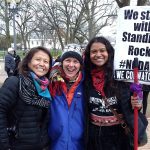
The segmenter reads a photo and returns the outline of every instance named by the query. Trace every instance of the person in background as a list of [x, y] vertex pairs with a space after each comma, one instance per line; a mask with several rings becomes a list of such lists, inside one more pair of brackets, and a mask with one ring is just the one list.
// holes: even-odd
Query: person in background
[[8, 77], [13, 75], [14, 74], [15, 66], [16, 66], [14, 52], [15, 50], [14, 49], [10, 47], [9, 49], [8, 47], [8, 52], [5, 57], [5, 70], [7, 73]]
[[[130, 94], [130, 88], [127, 83], [119, 81], [114, 80], [113, 70], [114, 54], [114, 49], [108, 40], [104, 37], [94, 37], [88, 44], [84, 53], [85, 59], [84, 64], [85, 62], [85, 88], [87, 104], [88, 125], [87, 128], [87, 149], [90, 150], [132, 150], [134, 145], [130, 145], [129, 137], [125, 134], [125, 129], [122, 127], [124, 123], [123, 122], [127, 122], [128, 125], [131, 126], [131, 121], [133, 124], [133, 110], [132, 108], [136, 107], [140, 109], [142, 105], [141, 103], [138, 103], [137, 97], [133, 98]], [[114, 110], [118, 115], [118, 116], [114, 114]]]
[[30, 50], [26, 55], [22, 61], [19, 68], [19, 76], [12, 76], [6, 79], [4, 83], [0, 89], [0, 150], [49, 150], [48, 124], [48, 109], [50, 105], [51, 96], [47, 87], [49, 84], [48, 76], [49, 78], [49, 69], [52, 65], [52, 58], [50, 52], [46, 48], [39, 46], [40, 47], [35, 47]]
[[13, 73], [14, 76], [18, 75], [19, 71], [19, 67], [18, 69], [19, 66], [20, 61], [21, 63], [21, 59], [19, 55], [18, 56], [15, 50], [14, 52], [15, 64], [14, 75]]
[[147, 108], [148, 96], [148, 95], [150, 91], [150, 85], [143, 85], [143, 89], [142, 87], [143, 91], [143, 114], [146, 115]]
[[84, 123], [85, 118], [84, 105], [83, 82], [84, 76], [82, 71], [83, 63], [83, 62], [80, 50], [78, 47], [68, 45], [70, 46], [65, 46], [65, 50], [61, 57], [61, 65], [59, 66], [57, 65], [52, 68], [50, 75], [50, 92], [52, 96], [52, 101], [50, 111], [50, 115], [49, 126], [48, 131], [51, 143], [50, 146], [50, 150], [83, 150], [84, 148], [84, 128], [85, 124]]
[[54, 63], [53, 66], [59, 65], [61, 62], [61, 55], [58, 55], [57, 58], [56, 58]]

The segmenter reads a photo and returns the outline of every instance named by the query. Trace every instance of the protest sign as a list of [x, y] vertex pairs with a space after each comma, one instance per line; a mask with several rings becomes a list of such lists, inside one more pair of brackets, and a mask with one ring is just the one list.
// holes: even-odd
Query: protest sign
[[145, 84], [149, 84], [150, 86], [150, 8], [147, 6], [128, 6], [120, 9], [118, 16], [117, 29], [117, 33], [115, 50], [114, 67], [115, 79], [118, 80], [123, 80], [129, 82], [134, 82], [133, 66], [133, 62], [134, 58], [138, 58], [139, 61], [138, 68], [139, 69], [138, 76], [139, 83]]

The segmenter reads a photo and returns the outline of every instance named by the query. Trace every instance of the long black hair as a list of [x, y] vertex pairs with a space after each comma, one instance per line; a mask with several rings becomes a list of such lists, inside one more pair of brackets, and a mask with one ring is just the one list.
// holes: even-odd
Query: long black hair
[[[85, 68], [86, 82], [86, 86], [90, 86], [92, 85], [91, 74], [91, 70], [95, 68], [96, 66], [91, 62], [90, 57], [90, 53], [91, 47], [93, 43], [100, 43], [104, 44], [108, 53], [108, 59], [105, 65], [104, 64], [105, 77], [105, 81], [104, 90], [106, 94], [108, 90], [109, 92], [110, 90], [108, 89], [111, 89], [112, 92], [113, 85], [114, 84], [112, 84], [114, 80], [113, 77], [114, 77], [113, 72], [114, 56], [114, 49], [110, 42], [104, 37], [102, 36], [98, 36], [100, 37], [95, 37], [89, 41], [89, 42], [86, 48], [85, 53], [85, 57], [84, 62]], [[107, 90], [105, 90], [106, 88], [107, 86]]]

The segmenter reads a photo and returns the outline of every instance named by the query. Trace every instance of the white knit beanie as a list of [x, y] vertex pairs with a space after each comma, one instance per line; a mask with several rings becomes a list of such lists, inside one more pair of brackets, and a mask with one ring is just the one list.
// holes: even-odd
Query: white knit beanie
[[10, 47], [9, 49], [8, 47], [8, 51], [9, 53], [14, 52], [14, 49]]

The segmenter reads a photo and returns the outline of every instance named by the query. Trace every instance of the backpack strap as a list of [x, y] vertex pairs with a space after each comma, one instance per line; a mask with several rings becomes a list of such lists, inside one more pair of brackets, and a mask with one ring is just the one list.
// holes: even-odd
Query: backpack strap
[[127, 124], [119, 115], [116, 110], [117, 109], [114, 109], [110, 104], [109, 106], [109, 102], [108, 102], [106, 97], [103, 97], [103, 99], [106, 105], [112, 112], [116, 117], [120, 123], [123, 129], [124, 127], [125, 131], [125, 132], [127, 135], [130, 131], [131, 132], [128, 126], [127, 125]]

